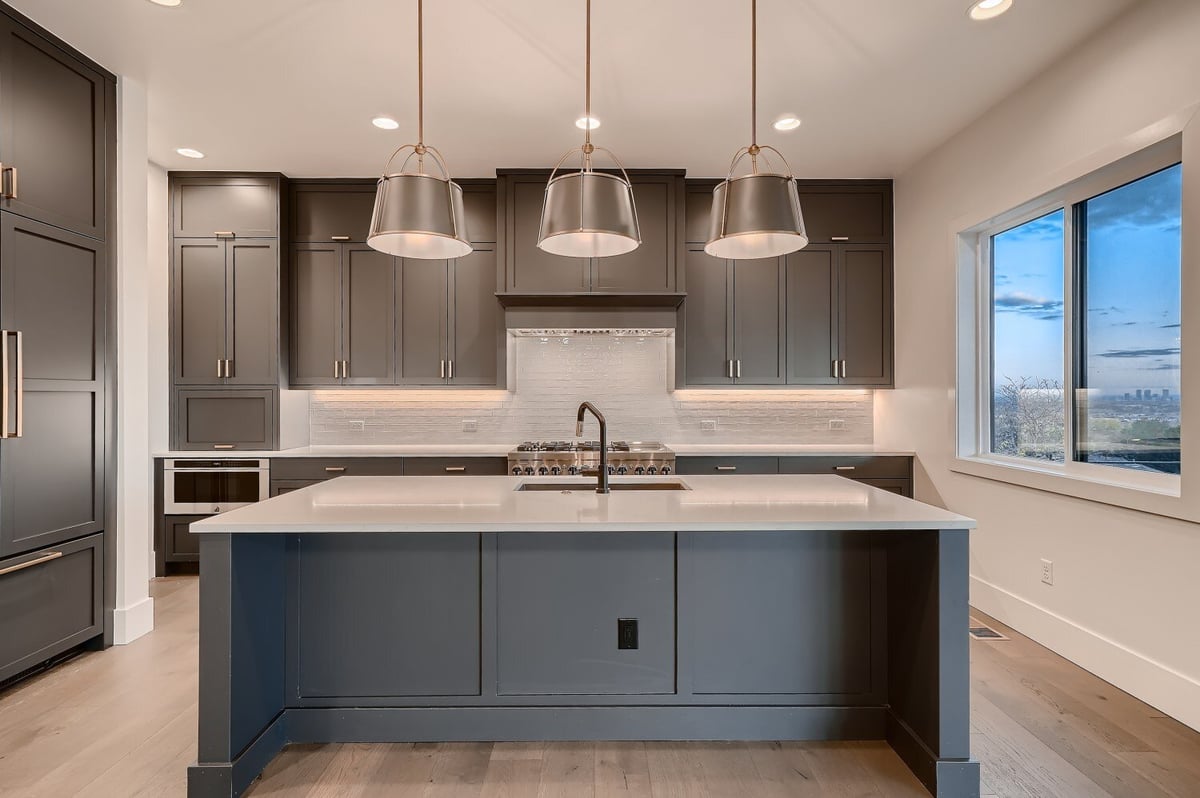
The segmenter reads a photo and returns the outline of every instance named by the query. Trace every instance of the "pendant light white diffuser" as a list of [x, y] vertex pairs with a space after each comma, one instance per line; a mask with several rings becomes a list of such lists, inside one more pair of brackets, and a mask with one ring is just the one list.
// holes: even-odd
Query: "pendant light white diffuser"
[[[465, 228], [462, 189], [451, 179], [444, 160], [436, 149], [425, 144], [423, 136], [423, 0], [417, 0], [418, 56], [418, 140], [416, 144], [404, 144], [393, 152], [377, 185], [376, 199], [367, 241], [370, 247], [390, 255], [418, 259], [446, 259], [462, 257], [472, 251]], [[392, 167], [397, 157], [407, 151], [398, 171], [393, 172]], [[437, 174], [428, 173], [425, 168], [431, 163]]]
[[[752, 15], [751, 146], [741, 148], [733, 158], [726, 178], [714, 188], [709, 238], [704, 251], [712, 256], [725, 259], [749, 259], [776, 257], [804, 248], [808, 243], [795, 178], [785, 158], [775, 148], [757, 144], [756, 104], [757, 94], [757, 25], [756, 0], [751, 0]], [[750, 163], [750, 174], [734, 177], [739, 163], [748, 156]], [[766, 152], [774, 153], [782, 164], [782, 172], [773, 172]], [[760, 171], [760, 160], [766, 165], [767, 171]]]
[[[637, 248], [641, 241], [632, 188], [626, 171], [612, 152], [591, 144], [591, 127], [585, 127], [584, 144], [567, 152], [554, 168], [546, 187], [539, 231], [538, 247], [551, 254], [583, 258], [606, 257], [627, 253]], [[591, 0], [586, 1], [585, 111], [584, 118], [591, 119]], [[615, 163], [620, 174], [594, 171], [592, 160], [597, 151], [605, 153]], [[582, 158], [579, 170], [559, 174], [559, 170], [568, 159], [577, 153]]]

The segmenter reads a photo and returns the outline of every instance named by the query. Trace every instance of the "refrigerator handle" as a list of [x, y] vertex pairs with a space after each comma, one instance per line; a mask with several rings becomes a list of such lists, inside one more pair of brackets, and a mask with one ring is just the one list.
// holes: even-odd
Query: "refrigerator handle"
[[23, 359], [23, 333], [19, 329], [15, 332], [16, 342], [16, 405], [15, 422], [16, 426], [15, 437], [19, 438], [23, 437], [23, 418], [24, 390]]
[[6, 330], [0, 330], [0, 439], [6, 439], [10, 437], [9, 430], [9, 369], [8, 342], [10, 331]]

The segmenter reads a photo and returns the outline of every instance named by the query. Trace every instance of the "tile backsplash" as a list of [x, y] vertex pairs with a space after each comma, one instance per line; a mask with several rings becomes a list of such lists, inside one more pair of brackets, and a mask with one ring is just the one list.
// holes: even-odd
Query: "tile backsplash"
[[[674, 378], [674, 338], [587, 335], [556, 338], [510, 337], [510, 390], [313, 391], [309, 405], [310, 440], [315, 445], [438, 443], [514, 443], [527, 439], [571, 439], [578, 403], [589, 399], [606, 415], [612, 439], [699, 443], [871, 444], [873, 440], [873, 392], [866, 390], [671, 390]], [[584, 437], [597, 437], [595, 422], [588, 420]]]

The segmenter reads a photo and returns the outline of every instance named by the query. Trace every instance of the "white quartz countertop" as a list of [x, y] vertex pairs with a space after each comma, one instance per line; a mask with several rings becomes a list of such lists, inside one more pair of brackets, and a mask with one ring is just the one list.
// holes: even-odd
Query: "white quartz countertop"
[[[770, 531], [972, 529], [974, 520], [834, 475], [761, 475], [753, 476], [688, 476], [672, 478], [690, 489], [675, 491], [616, 491], [604, 496], [592, 491], [516, 491], [523, 482], [563, 484], [588, 481], [574, 478], [464, 477], [341, 477], [194, 523], [190, 529], [197, 533], [289, 533], [575, 531]], [[613, 477], [612, 484], [655, 481], [647, 477]]]
[[[506, 456], [518, 442], [504, 443], [467, 445], [463, 444], [355, 445], [322, 445], [299, 447], [275, 451], [224, 450], [218, 451], [168, 451], [155, 453], [155, 457], [176, 458], [343, 458], [366, 457], [439, 457]], [[834, 446], [830, 445], [768, 444], [682, 444], [667, 442], [666, 446], [681, 456], [913, 456], [913, 452], [879, 448], [867, 445]]]

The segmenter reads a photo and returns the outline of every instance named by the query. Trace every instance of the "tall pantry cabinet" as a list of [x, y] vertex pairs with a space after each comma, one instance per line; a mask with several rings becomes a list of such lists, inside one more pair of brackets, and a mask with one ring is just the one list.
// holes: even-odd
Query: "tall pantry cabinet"
[[112, 254], [115, 250], [115, 77], [0, 4], [0, 630], [0, 684], [85, 643], [111, 643], [112, 567], [113, 549], [107, 539], [112, 530], [113, 430], [114, 363]]

